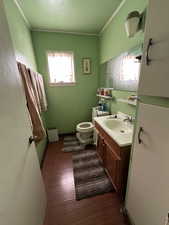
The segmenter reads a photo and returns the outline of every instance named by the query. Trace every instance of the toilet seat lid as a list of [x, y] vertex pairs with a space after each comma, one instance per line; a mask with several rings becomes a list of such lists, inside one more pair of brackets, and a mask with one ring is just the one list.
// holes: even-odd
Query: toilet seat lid
[[80, 132], [86, 132], [84, 133], [88, 132], [92, 132], [94, 127], [92, 123], [90, 122], [83, 122], [79, 124], [78, 124], [76, 128], [77, 131]]
[[94, 125], [90, 122], [83, 122], [77, 125], [78, 127], [83, 129], [92, 128], [93, 126]]

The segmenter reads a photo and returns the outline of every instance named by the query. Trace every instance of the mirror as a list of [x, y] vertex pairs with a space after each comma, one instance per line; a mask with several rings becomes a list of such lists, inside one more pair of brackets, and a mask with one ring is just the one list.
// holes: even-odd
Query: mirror
[[[101, 69], [102, 73], [101, 76], [105, 77], [104, 78], [104, 86], [108, 87], [113, 88], [116, 90], [128, 91], [132, 91], [136, 92], [138, 87], [139, 78], [141, 62], [142, 48], [138, 47], [130, 51], [123, 53], [117, 57], [110, 60], [104, 64], [103, 64]], [[102, 77], [100, 78], [103, 79]]]

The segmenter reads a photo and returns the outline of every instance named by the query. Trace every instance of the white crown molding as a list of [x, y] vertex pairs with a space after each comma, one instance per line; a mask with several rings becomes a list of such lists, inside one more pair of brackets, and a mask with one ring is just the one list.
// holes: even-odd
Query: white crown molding
[[100, 36], [101, 34], [108, 26], [112, 21], [114, 18], [118, 13], [123, 6], [125, 4], [126, 0], [122, 0], [122, 1], [117, 8], [113, 13], [111, 16], [105, 24], [99, 33]]
[[92, 36], [99, 36], [99, 34], [97, 33], [92, 33], [80, 32], [66, 31], [62, 30], [48, 29], [33, 28], [31, 28], [31, 31], [46, 32], [47, 32], [51, 33], [49, 32], [56, 33], [71, 34], [79, 35]]
[[18, 9], [25, 22], [29, 29], [30, 28], [31, 28], [30, 22], [29, 22], [24, 13], [22, 8], [18, 2], [17, 0], [14, 0], [14, 2]]

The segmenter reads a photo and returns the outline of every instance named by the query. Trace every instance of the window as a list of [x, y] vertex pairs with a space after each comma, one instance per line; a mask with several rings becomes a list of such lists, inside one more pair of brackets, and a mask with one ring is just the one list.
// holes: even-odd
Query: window
[[47, 56], [48, 58], [49, 75], [50, 79], [50, 84], [63, 85], [65, 84], [66, 85], [74, 84], [75, 83], [74, 64], [74, 57], [72, 52], [49, 52]]

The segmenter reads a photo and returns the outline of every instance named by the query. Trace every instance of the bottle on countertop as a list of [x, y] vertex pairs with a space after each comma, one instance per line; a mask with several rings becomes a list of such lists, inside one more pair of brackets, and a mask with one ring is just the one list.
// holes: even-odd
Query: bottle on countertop
[[101, 91], [101, 95], [104, 95], [104, 88], [102, 88]]
[[104, 95], [107, 96], [109, 96], [109, 89], [106, 88], [104, 91]]
[[109, 94], [108, 94], [111, 98], [112, 96], [112, 89], [109, 89]]

